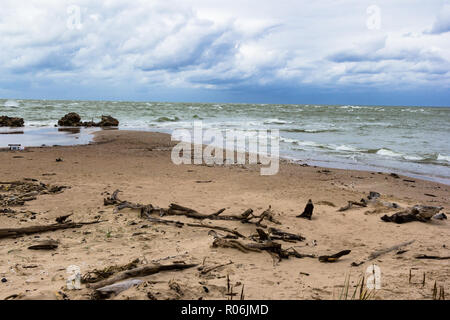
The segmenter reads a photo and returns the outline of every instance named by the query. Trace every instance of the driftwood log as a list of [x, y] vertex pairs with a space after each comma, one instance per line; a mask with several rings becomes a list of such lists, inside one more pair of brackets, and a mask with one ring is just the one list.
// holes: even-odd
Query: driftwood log
[[[269, 208], [259, 215], [255, 215], [252, 209], [248, 209], [239, 215], [224, 215], [223, 212], [227, 209], [223, 208], [213, 213], [203, 214], [193, 209], [180, 205], [172, 203], [168, 208], [162, 208], [156, 207], [150, 204], [146, 205], [120, 200], [118, 196], [120, 190], [116, 190], [110, 197], [104, 198], [104, 206], [115, 205], [115, 212], [125, 209], [137, 209], [144, 210], [148, 215], [157, 214], [161, 217], [166, 216], [184, 216], [195, 219], [202, 220], [224, 220], [239, 221], [243, 223], [251, 223], [265, 228], [266, 226], [261, 223], [266, 220], [279, 225], [281, 223], [275, 219], [273, 212], [269, 205]], [[163, 219], [160, 223], [165, 223]]]
[[265, 251], [271, 254], [272, 257], [276, 257], [280, 262], [282, 258], [283, 259], [287, 259], [291, 256], [298, 258], [311, 257], [315, 257], [314, 255], [304, 254], [299, 253], [293, 248], [286, 249], [282, 249], [282, 245], [273, 241], [269, 240], [262, 243], [252, 243], [244, 244], [239, 241], [235, 240], [226, 240], [222, 238], [215, 238], [212, 245], [213, 247], [232, 248], [239, 250], [244, 253], [255, 252], [261, 252]]
[[143, 283], [143, 281], [138, 279], [131, 279], [127, 280], [110, 285], [106, 286], [96, 289], [95, 293], [97, 294], [93, 295], [97, 298], [103, 299], [118, 295], [118, 294], [142, 283]]
[[435, 215], [439, 213], [439, 211], [443, 209], [443, 207], [431, 206], [417, 205], [402, 211], [394, 214], [390, 216], [385, 215], [380, 219], [386, 222], [393, 222], [399, 224], [415, 221], [423, 222], [427, 222]]
[[19, 228], [10, 228], [0, 229], [0, 238], [13, 238], [18, 237], [23, 235], [27, 235], [52, 231], [75, 228], [80, 228], [85, 225], [97, 224], [104, 221], [99, 221], [85, 222], [72, 222], [59, 224], [59, 223], [55, 224], [38, 226], [34, 226]]
[[393, 251], [398, 250], [401, 248], [411, 244], [414, 243], [415, 240], [410, 240], [412, 241], [409, 241], [395, 245], [391, 247], [378, 250], [370, 254], [368, 258], [368, 261], [373, 260], [379, 257], [380, 256]]
[[120, 272], [114, 275], [109, 278], [88, 286], [94, 289], [98, 289], [118, 282], [129, 278], [142, 277], [158, 273], [164, 271], [178, 270], [182, 270], [190, 268], [197, 266], [197, 264], [187, 264], [175, 263], [170, 265], [148, 265]]
[[344, 250], [332, 255], [327, 255], [319, 256], [319, 261], [322, 262], [335, 262], [341, 257], [345, 255], [347, 255], [352, 251], [350, 250]]
[[444, 257], [438, 256], [433, 256], [423, 254], [415, 256], [416, 259], [423, 259], [440, 260], [446, 260], [450, 259], [450, 256], [442, 256]]

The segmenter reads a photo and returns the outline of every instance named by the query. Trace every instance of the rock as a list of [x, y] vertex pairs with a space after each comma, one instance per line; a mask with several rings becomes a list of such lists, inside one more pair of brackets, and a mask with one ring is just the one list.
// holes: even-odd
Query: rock
[[7, 279], [6, 278], [2, 278], [1, 281], [2, 283], [6, 283], [7, 281]]
[[4, 116], [0, 116], [0, 127], [23, 127], [24, 125], [24, 120], [23, 118], [13, 117]]
[[62, 118], [58, 121], [58, 126], [77, 127], [102, 127], [117, 126], [119, 125], [119, 121], [111, 116], [104, 116], [104, 114], [101, 118], [101, 121], [97, 123], [93, 121], [89, 121], [83, 122], [81, 121], [81, 117], [76, 113], [72, 112], [67, 114]]
[[67, 114], [58, 121], [58, 125], [61, 126], [80, 126], [82, 125], [81, 121], [81, 117], [76, 113], [72, 112]]
[[119, 126], [119, 121], [116, 119], [110, 116], [102, 116], [101, 119], [101, 121], [96, 125], [101, 127], [112, 126]]

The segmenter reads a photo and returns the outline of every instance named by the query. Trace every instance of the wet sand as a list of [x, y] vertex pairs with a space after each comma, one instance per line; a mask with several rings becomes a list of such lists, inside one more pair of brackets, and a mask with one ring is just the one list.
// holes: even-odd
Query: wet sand
[[[350, 274], [350, 283], [354, 286], [372, 263], [381, 269], [381, 289], [376, 291], [375, 299], [431, 299], [434, 282], [449, 292], [450, 276], [449, 260], [419, 260], [414, 257], [419, 254], [450, 256], [450, 227], [448, 221], [413, 222], [400, 225], [381, 221], [381, 215], [396, 213], [398, 209], [365, 207], [338, 212], [350, 200], [358, 201], [373, 191], [379, 192], [383, 201], [394, 202], [404, 207], [420, 204], [445, 207], [441, 212], [450, 213], [450, 186], [401, 176], [396, 178], [384, 173], [306, 167], [284, 161], [280, 162], [280, 172], [273, 176], [260, 176], [260, 165], [229, 166], [175, 165], [170, 161], [171, 147], [170, 136], [157, 133], [122, 131], [97, 132], [94, 144], [67, 147], [29, 148], [21, 152], [0, 151], [0, 180], [4, 182], [27, 179], [71, 187], [58, 194], [38, 195], [36, 200], [26, 202], [24, 206], [12, 207], [17, 213], [0, 213], [0, 229], [54, 223], [55, 217], [73, 213], [72, 221], [106, 220], [98, 224], [11, 239], [0, 239], [0, 278], [5, 278], [7, 282], [0, 282], [0, 300], [12, 295], [22, 298], [60, 299], [65, 295], [71, 299], [91, 299], [92, 290], [83, 285], [81, 290], [66, 290], [66, 269], [70, 264], [79, 266], [82, 272], [128, 263], [138, 257], [141, 265], [157, 262], [166, 264], [178, 261], [209, 266], [234, 261], [203, 276], [196, 268], [160, 273], [142, 278], [145, 282], [118, 295], [114, 299], [227, 299], [227, 274], [234, 286], [234, 292], [241, 292], [243, 284], [246, 299], [331, 299], [339, 297], [346, 275]], [[298, 252], [317, 255], [329, 255], [348, 248], [352, 252], [333, 263], [322, 263], [316, 258], [292, 258], [276, 263], [267, 252], [244, 253], [232, 248], [211, 248], [213, 240], [208, 229], [155, 224], [141, 218], [137, 210], [127, 209], [114, 213], [114, 206], [103, 206], [103, 199], [118, 189], [120, 199], [166, 208], [173, 202], [207, 214], [226, 207], [226, 214], [240, 214], [250, 207], [259, 215], [271, 205], [280, 226], [267, 221], [268, 226], [303, 235], [307, 240], [298, 243], [282, 242], [283, 248], [295, 247]], [[390, 252], [354, 268], [351, 263], [365, 260], [373, 251], [411, 240], [415, 242], [404, 248], [404, 253]], [[246, 236], [255, 233], [256, 226], [235, 221], [210, 221], [204, 222], [236, 229]], [[26, 249], [38, 240], [51, 239], [59, 241], [59, 248], [51, 251], [37, 251]], [[294, 217], [302, 212], [309, 198], [315, 205], [312, 221]], [[199, 222], [190, 217], [163, 217], [186, 222]]]

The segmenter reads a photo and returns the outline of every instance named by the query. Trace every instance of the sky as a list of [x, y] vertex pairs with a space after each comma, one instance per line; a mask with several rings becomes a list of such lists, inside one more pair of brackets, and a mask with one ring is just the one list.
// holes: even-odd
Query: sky
[[423, 1], [411, 0], [384, 1], [346, 0], [289, 1], [285, 0], [229, 0], [225, 1], [203, 0], [164, 1], [154, 0], [107, 0], [103, 1], [75, 0], [2, 0], [0, 6], [0, 98], [49, 99], [198, 102], [393, 105], [450, 106], [450, 1], [436, 0]]

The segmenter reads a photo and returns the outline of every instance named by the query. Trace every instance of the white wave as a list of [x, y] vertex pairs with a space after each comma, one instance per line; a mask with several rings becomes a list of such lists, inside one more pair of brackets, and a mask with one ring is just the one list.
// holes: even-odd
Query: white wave
[[347, 151], [352, 152], [356, 152], [360, 151], [358, 149], [351, 146], [343, 145], [339, 145], [341, 146], [337, 146], [335, 149], [339, 151]]
[[437, 160], [439, 161], [443, 161], [450, 162], [450, 156], [438, 154]]
[[424, 159], [423, 157], [410, 155], [407, 155], [403, 156], [404, 159], [412, 161], [419, 161]]
[[376, 154], [389, 157], [402, 157], [403, 155], [403, 154], [395, 152], [391, 150], [382, 148], [376, 152]]
[[290, 122], [284, 120], [278, 119], [268, 119], [264, 121], [264, 124], [286, 124]]
[[8, 100], [4, 103], [4, 107], [12, 107], [16, 108], [19, 107], [19, 103], [17, 101], [13, 100]]

